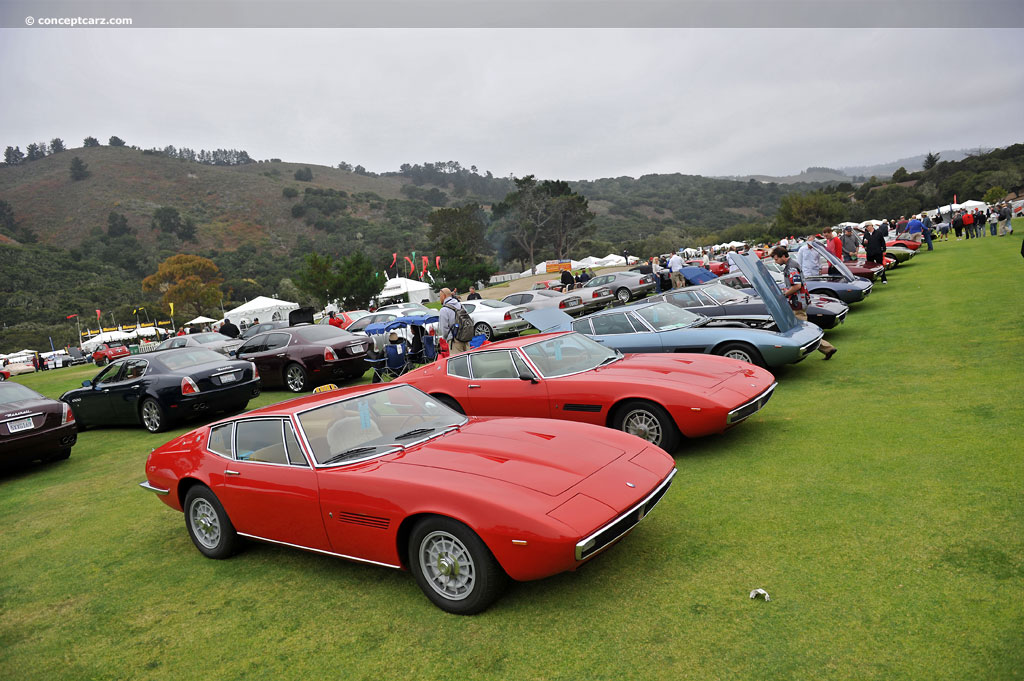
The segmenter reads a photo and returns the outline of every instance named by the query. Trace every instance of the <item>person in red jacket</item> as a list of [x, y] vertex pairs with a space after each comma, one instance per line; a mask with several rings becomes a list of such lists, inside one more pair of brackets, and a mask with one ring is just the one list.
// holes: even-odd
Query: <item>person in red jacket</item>
[[328, 324], [335, 327], [339, 328], [343, 328], [344, 324], [342, 320], [336, 316], [335, 311], [330, 311]]
[[[843, 261], [843, 256], [842, 241], [833, 229], [829, 228], [824, 231], [823, 237], [826, 242], [826, 249], [839, 260]], [[829, 273], [835, 275], [840, 273], [830, 263], [829, 268]]]
[[964, 227], [965, 235], [968, 240], [974, 237], [974, 217], [971, 211], [965, 211], [962, 219]]

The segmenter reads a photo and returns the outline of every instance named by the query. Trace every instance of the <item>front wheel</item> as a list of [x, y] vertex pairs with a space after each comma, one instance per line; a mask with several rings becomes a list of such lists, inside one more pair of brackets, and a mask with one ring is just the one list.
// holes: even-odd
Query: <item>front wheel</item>
[[186, 496], [184, 507], [186, 526], [192, 540], [200, 552], [207, 557], [217, 559], [227, 558], [234, 552], [237, 541], [237, 534], [230, 520], [216, 496], [210, 489], [202, 485], [196, 485], [191, 488]]
[[625, 403], [617, 410], [613, 425], [617, 429], [639, 437], [662, 449], [671, 454], [679, 447], [680, 435], [679, 431], [670, 415], [660, 406], [646, 401], [634, 400]]
[[714, 353], [721, 356], [741, 361], [759, 366], [763, 368], [765, 366], [763, 360], [758, 352], [753, 348], [744, 344], [736, 343], [732, 343], [719, 347]]
[[293, 363], [288, 366], [285, 371], [285, 382], [286, 386], [291, 392], [298, 393], [305, 391], [307, 387], [308, 379], [307, 374], [304, 368], [298, 364]]
[[479, 322], [474, 327], [474, 331], [475, 335], [484, 335], [487, 340], [489, 341], [493, 339], [494, 332], [490, 325], [484, 322]]
[[442, 517], [430, 517], [418, 522], [409, 539], [409, 564], [419, 586], [429, 600], [446, 612], [462, 615], [471, 615], [483, 611], [500, 595], [507, 582], [507, 576], [482, 540], [468, 527], [450, 518]]
[[151, 398], [146, 398], [142, 403], [140, 410], [141, 418], [144, 427], [151, 433], [159, 433], [167, 428], [167, 419], [163, 409], [157, 401]]
[[622, 304], [626, 304], [631, 301], [632, 295], [628, 288], [621, 288], [617, 290], [616, 295], [617, 298]]
[[433, 397], [446, 406], [460, 414], [465, 415], [465, 411], [455, 399], [447, 395], [433, 395]]

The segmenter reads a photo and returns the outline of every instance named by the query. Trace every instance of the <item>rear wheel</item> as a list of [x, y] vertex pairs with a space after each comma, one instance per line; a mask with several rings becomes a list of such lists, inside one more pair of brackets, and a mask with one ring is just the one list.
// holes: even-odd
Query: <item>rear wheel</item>
[[422, 591], [438, 607], [453, 614], [470, 615], [483, 611], [499, 596], [506, 584], [508, 578], [485, 544], [471, 529], [459, 522], [447, 517], [429, 517], [420, 521], [411, 533], [408, 549], [410, 567]]
[[167, 428], [167, 419], [163, 409], [157, 401], [151, 398], [146, 398], [142, 403], [140, 409], [140, 413], [143, 426], [151, 433], [159, 433]]
[[632, 295], [628, 288], [623, 287], [616, 291], [616, 297], [623, 305], [631, 301]]
[[435, 399], [457, 412], [464, 415], [465, 411], [455, 399], [447, 395], [432, 395]]
[[615, 428], [639, 437], [671, 453], [678, 448], [681, 436], [679, 431], [670, 415], [660, 406], [650, 402], [639, 400], [632, 400], [623, 404], [617, 409], [613, 424]]
[[307, 374], [304, 368], [298, 364], [292, 362], [285, 370], [285, 383], [287, 388], [292, 392], [297, 393], [307, 390], [308, 379]]
[[484, 335], [487, 340], [492, 340], [494, 334], [493, 330], [490, 325], [484, 322], [479, 322], [474, 327], [474, 333], [477, 335]]
[[237, 534], [231, 522], [216, 496], [210, 489], [202, 485], [195, 485], [188, 491], [184, 506], [186, 526], [192, 540], [200, 552], [207, 557], [217, 559], [227, 558], [234, 552], [237, 541]]
[[715, 354], [725, 357], [749, 363], [761, 367], [765, 366], [762, 358], [759, 352], [752, 347], [741, 343], [730, 343], [722, 346], [715, 350]]

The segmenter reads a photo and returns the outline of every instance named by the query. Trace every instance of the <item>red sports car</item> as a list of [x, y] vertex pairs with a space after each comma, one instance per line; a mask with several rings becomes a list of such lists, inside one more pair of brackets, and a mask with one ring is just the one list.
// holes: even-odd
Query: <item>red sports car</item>
[[508, 339], [419, 368], [396, 379], [415, 386], [463, 413], [481, 416], [525, 416], [561, 419], [611, 427], [641, 437], [671, 453], [678, 447], [681, 436], [698, 437], [721, 432], [746, 419], [766, 404], [776, 386], [772, 373], [748, 363], [719, 356], [652, 353], [624, 355], [579, 333], [551, 333]]
[[130, 355], [130, 351], [127, 346], [116, 344], [109, 344], [105, 343], [97, 347], [92, 354], [93, 360], [97, 366], [101, 366], [121, 357]]
[[886, 247], [902, 246], [916, 252], [921, 246], [921, 242], [911, 239], [895, 238], [886, 241]]
[[579, 567], [632, 529], [664, 495], [675, 473], [674, 462], [665, 452], [636, 437], [587, 425], [539, 419], [470, 419], [408, 385], [390, 384], [324, 392], [267, 407], [192, 431], [154, 450], [147, 459], [145, 488], [158, 494], [168, 506], [185, 514], [186, 527], [195, 546], [209, 558], [227, 558], [237, 546], [239, 535], [381, 566], [411, 570], [424, 594], [441, 609], [458, 614], [473, 614], [486, 608], [500, 593], [508, 578], [520, 581], [539, 579]]
[[717, 276], [721, 276], [729, 272], [729, 267], [728, 263], [715, 260], [711, 260], [706, 266], [702, 259], [698, 259], [686, 261], [685, 265], [700, 267], [707, 269]]

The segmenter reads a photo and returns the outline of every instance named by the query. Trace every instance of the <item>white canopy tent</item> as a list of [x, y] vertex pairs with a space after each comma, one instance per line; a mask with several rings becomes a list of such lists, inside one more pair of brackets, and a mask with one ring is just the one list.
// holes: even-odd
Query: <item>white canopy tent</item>
[[377, 297], [382, 301], [386, 300], [391, 301], [396, 298], [401, 298], [407, 302], [419, 303], [424, 300], [435, 301], [439, 298], [428, 283], [401, 277], [394, 277], [387, 282]]
[[225, 313], [225, 318], [236, 325], [247, 326], [255, 319], [259, 318], [262, 322], [287, 320], [289, 312], [300, 307], [297, 303], [290, 302], [268, 297], [260, 296]]
[[122, 331], [109, 331], [97, 335], [81, 343], [82, 350], [91, 354], [99, 345], [113, 341], [123, 341], [131, 339], [135, 337], [134, 333], [130, 333]]
[[216, 320], [201, 315], [186, 323], [186, 325], [201, 324], [205, 324], [214, 323]]

